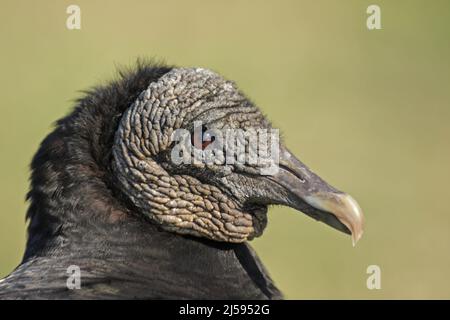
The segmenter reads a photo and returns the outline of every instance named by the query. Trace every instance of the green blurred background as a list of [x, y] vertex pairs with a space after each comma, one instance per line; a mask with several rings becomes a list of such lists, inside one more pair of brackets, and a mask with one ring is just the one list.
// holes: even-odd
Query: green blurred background
[[[0, 127], [0, 277], [6, 275], [19, 263], [24, 249], [26, 204], [24, 198], [28, 187], [29, 163], [40, 142], [51, 129], [54, 121], [68, 113], [81, 90], [113, 77], [117, 66], [130, 64], [138, 57], [164, 58], [168, 63], [186, 66], [203, 66], [217, 71], [236, 82], [263, 110], [282, 131], [288, 146], [309, 166], [332, 184], [352, 194], [360, 203], [366, 214], [366, 233], [356, 248], [352, 248], [350, 238], [291, 209], [278, 207], [271, 209], [266, 234], [252, 243], [278, 285], [289, 298], [450, 298], [450, 205], [446, 202], [450, 197], [450, 1], [444, 1], [246, 1], [2, 1], [0, 13], [0, 86], [2, 123]], [[381, 6], [382, 30], [369, 31], [366, 27], [366, 8], [373, 2]], [[66, 7], [74, 3], [81, 7], [82, 30], [66, 30]], [[382, 290], [368, 290], [366, 268], [373, 264], [379, 265], [382, 273]]]

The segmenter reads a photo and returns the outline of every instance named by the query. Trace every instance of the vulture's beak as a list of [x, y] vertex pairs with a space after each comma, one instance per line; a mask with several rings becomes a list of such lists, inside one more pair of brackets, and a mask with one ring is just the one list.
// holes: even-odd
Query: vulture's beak
[[269, 178], [287, 190], [290, 199], [288, 205], [316, 219], [325, 223], [338, 230], [352, 235], [353, 246], [360, 239], [363, 233], [364, 217], [361, 209], [358, 204], [351, 196], [336, 189], [323, 180], [283, 147], [280, 151], [279, 157], [279, 169], [277, 173]]

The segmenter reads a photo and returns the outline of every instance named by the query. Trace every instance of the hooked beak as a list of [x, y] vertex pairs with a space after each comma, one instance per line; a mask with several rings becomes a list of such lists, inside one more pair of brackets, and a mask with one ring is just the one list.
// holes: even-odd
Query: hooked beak
[[363, 234], [364, 218], [362, 211], [358, 204], [351, 196], [336, 189], [330, 185], [314, 173], [305, 165], [289, 152], [286, 148], [282, 147], [280, 151], [279, 166], [278, 172], [269, 178], [285, 189], [289, 195], [288, 205], [338, 230], [352, 235], [353, 247]]

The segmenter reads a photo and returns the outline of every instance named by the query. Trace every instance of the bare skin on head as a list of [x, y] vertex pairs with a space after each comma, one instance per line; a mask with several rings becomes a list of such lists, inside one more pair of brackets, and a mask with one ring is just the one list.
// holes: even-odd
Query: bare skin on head
[[311, 171], [280, 144], [280, 171], [272, 176], [261, 176], [254, 166], [246, 164], [242, 166], [205, 164], [174, 165], [169, 157], [172, 146], [171, 136], [174, 130], [182, 128], [193, 130], [194, 121], [200, 121], [210, 128], [224, 129], [229, 128], [246, 130], [255, 129], [270, 129], [271, 125], [255, 105], [251, 102], [236, 88], [235, 84], [208, 70], [195, 68], [181, 68], [172, 70], [150, 85], [124, 114], [116, 134], [113, 149], [113, 166], [120, 188], [143, 214], [167, 231], [209, 238], [213, 240], [238, 243], [249, 240], [262, 234], [267, 222], [267, 207], [271, 204], [279, 204], [293, 207], [346, 233], [352, 233], [354, 242], [361, 237], [363, 226], [363, 217], [360, 208], [351, 197], [330, 186]]

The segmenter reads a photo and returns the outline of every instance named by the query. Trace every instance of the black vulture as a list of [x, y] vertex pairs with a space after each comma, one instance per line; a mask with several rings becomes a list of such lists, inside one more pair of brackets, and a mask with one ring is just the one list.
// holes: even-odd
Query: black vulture
[[[177, 129], [196, 130], [195, 123], [201, 122], [203, 135], [207, 129], [271, 129], [271, 124], [255, 105], [230, 81], [211, 71], [201, 68], [178, 68], [150, 62], [141, 62], [129, 70], [119, 72], [118, 78], [105, 85], [96, 87], [84, 93], [71, 113], [57, 122], [54, 130], [44, 139], [32, 161], [31, 187], [28, 196], [28, 238], [22, 263], [0, 283], [0, 299], [230, 299], [279, 299], [283, 297], [247, 241], [262, 234], [267, 222], [267, 207], [272, 204], [289, 206], [352, 236], [355, 243], [362, 234], [363, 218], [360, 208], [353, 198], [329, 185], [293, 156], [282, 143], [278, 144], [279, 167], [275, 174], [261, 174], [257, 164], [239, 162], [223, 163], [174, 163], [172, 156], [174, 142], [171, 138]], [[80, 288], [71, 288], [68, 284], [70, 266], [78, 266], [80, 273]], [[207, 139], [200, 138], [200, 149]], [[192, 141], [194, 151], [199, 141]]]

